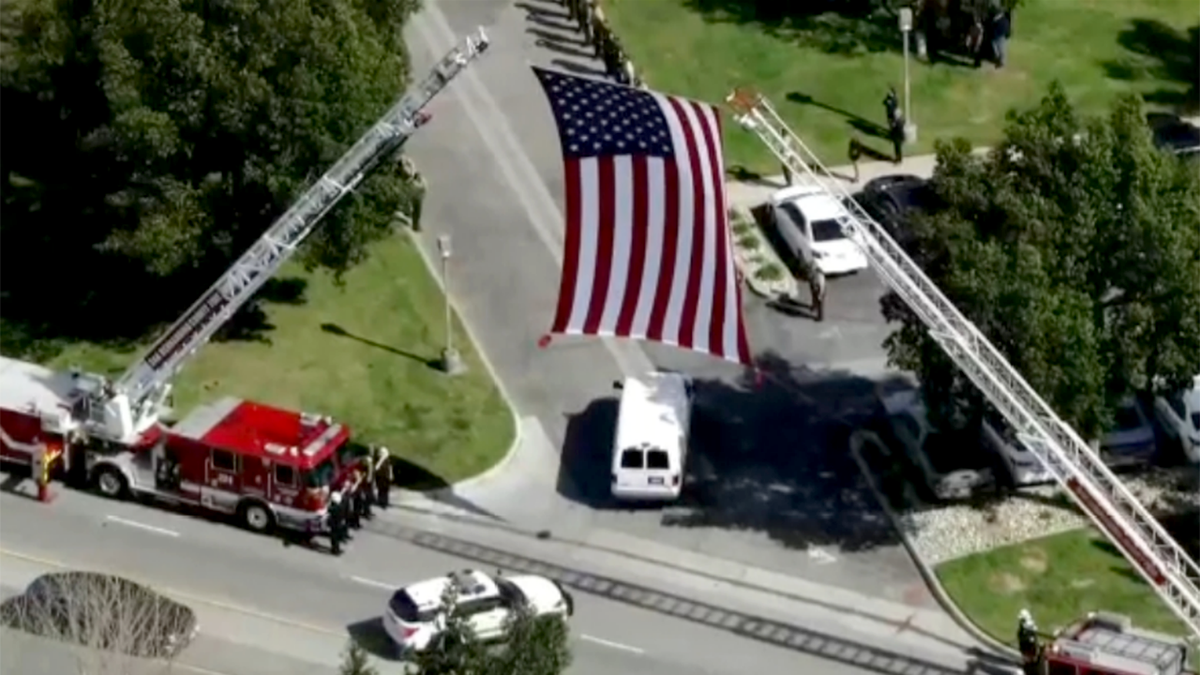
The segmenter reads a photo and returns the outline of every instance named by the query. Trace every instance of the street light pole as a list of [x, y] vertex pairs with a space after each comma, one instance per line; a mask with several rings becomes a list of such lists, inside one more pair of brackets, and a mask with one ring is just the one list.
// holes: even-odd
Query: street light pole
[[453, 326], [449, 287], [449, 261], [452, 255], [451, 238], [449, 234], [442, 234], [437, 237], [437, 244], [440, 255], [443, 286], [445, 321], [445, 343], [440, 364], [442, 369], [446, 374], [455, 375], [464, 371], [465, 367], [458, 352], [453, 346]]
[[905, 140], [910, 143], [916, 140], [917, 127], [912, 112], [910, 86], [910, 38], [913, 27], [913, 12], [910, 7], [900, 8], [899, 15], [899, 21], [903, 39], [904, 94], [904, 105], [903, 109], [905, 124]]

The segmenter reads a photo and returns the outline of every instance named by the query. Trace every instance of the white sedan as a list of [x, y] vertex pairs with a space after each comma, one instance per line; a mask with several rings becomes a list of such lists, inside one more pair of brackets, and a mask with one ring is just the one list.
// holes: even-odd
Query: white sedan
[[773, 193], [769, 200], [771, 219], [780, 236], [795, 257], [806, 267], [814, 265], [826, 275], [838, 275], [856, 272], [868, 268], [868, 261], [862, 250], [844, 234], [841, 222], [848, 214], [844, 206], [824, 189], [814, 186], [793, 186]]
[[445, 627], [446, 609], [443, 603], [445, 592], [453, 583], [458, 588], [457, 609], [465, 614], [476, 636], [484, 640], [494, 640], [503, 637], [506, 624], [515, 611], [526, 610], [537, 616], [557, 615], [566, 618], [574, 613], [573, 597], [555, 581], [535, 575], [507, 576], [491, 575], [475, 570], [461, 570], [442, 577], [412, 584], [395, 592], [383, 614], [383, 626], [401, 652], [422, 651], [437, 645], [436, 639]]
[[1200, 374], [1194, 380], [1191, 387], [1156, 398], [1154, 405], [1155, 414], [1162, 428], [1167, 435], [1178, 442], [1182, 451], [1191, 462], [1200, 464]]

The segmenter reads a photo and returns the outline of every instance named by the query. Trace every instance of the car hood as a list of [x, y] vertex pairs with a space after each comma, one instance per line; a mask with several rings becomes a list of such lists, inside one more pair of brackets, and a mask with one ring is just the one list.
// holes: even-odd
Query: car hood
[[519, 588], [537, 613], [546, 613], [558, 608], [565, 599], [561, 590], [555, 583], [543, 577], [535, 576], [515, 576], [507, 578], [511, 583]]
[[840, 239], [834, 239], [812, 243], [813, 250], [833, 258], [862, 257], [862, 251], [849, 239], [844, 238]]

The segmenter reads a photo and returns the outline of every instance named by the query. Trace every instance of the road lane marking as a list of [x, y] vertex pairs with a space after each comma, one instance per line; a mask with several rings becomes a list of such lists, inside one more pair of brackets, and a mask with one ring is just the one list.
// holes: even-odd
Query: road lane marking
[[345, 578], [360, 584], [377, 588], [393, 591], [400, 587], [396, 584], [391, 584], [367, 578], [356, 576], [349, 576]]
[[644, 654], [645, 650], [635, 647], [616, 642], [611, 641], [585, 634], [581, 634], [579, 639], [589, 642], [611, 648], [637, 654]]
[[167, 529], [112, 515], [107, 515], [106, 520], [108, 521], [135, 528], [175, 538], [180, 537], [180, 533]]
[[141, 583], [165, 594], [187, 601], [208, 605], [213, 607], [304, 630], [315, 633], [344, 638], [347, 634], [345, 630], [318, 626], [215, 599], [201, 596], [188, 592], [181, 591], [165, 585], [150, 581], [138, 576], [101, 569], [94, 565], [89, 564], [84, 567], [70, 565], [63, 562], [17, 552], [4, 548], [0, 548], [0, 556], [8, 556], [46, 567], [66, 570], [83, 569], [111, 574]]

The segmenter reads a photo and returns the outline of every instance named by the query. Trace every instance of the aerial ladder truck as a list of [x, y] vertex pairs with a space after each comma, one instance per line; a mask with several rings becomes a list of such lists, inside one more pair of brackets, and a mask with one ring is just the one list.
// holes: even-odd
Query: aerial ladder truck
[[[303, 193], [225, 273], [116, 380], [88, 372], [54, 373], [34, 364], [3, 358], [0, 370], [0, 412], [2, 416], [4, 460], [31, 465], [46, 464], [45, 458], [61, 457], [66, 465], [73, 453], [64, 451], [68, 446], [99, 454], [149, 446], [163, 433], [160, 418], [167, 412], [172, 378], [205, 343], [282, 267], [334, 206], [403, 145], [430, 116], [423, 109], [490, 45], [482, 27], [462, 39], [323, 175]], [[39, 475], [39, 494], [50, 471], [47, 466]]]
[[978, 329], [945, 296], [886, 231], [865, 212], [759, 92], [740, 88], [726, 98], [739, 124], [756, 135], [795, 176], [804, 176], [847, 207], [839, 222], [848, 237], [866, 254], [878, 276], [899, 295], [922, 321], [931, 335], [1009, 423], [1020, 439], [1048, 469], [1059, 484], [1094, 524], [1121, 552], [1195, 635], [1200, 636], [1200, 568], [1070, 425], [1066, 424]]

